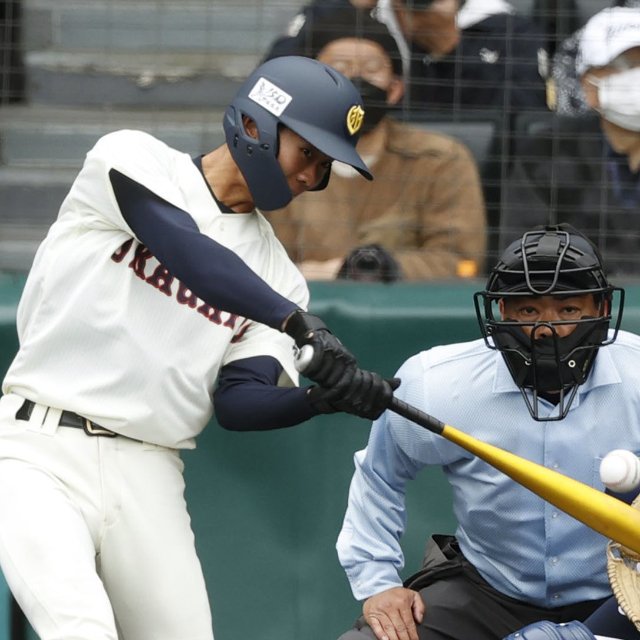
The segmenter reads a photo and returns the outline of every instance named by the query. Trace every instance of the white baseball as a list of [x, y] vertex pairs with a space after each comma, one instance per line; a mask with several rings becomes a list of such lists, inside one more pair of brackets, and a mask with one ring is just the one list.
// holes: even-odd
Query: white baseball
[[618, 493], [622, 493], [633, 490], [640, 485], [640, 460], [633, 452], [621, 449], [616, 449], [608, 453], [603, 459], [600, 465], [600, 478], [604, 485], [611, 490]]

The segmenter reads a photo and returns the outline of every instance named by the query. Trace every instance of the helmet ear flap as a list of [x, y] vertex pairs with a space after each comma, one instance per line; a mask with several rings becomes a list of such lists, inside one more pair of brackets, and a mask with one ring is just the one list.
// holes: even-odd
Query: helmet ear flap
[[[269, 211], [284, 207], [292, 200], [292, 194], [277, 158], [279, 141], [278, 128], [278, 121], [268, 114], [248, 114], [242, 107], [242, 101], [238, 100], [227, 108], [224, 119], [223, 126], [229, 150], [249, 186], [254, 202], [259, 209]], [[245, 127], [243, 116], [249, 117], [255, 124], [258, 138], [252, 137]]]

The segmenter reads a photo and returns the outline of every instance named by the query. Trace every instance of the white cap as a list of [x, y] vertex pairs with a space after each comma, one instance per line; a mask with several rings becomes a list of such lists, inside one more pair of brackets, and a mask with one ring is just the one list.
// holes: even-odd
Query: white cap
[[584, 27], [581, 34], [576, 64], [578, 75], [582, 75], [589, 67], [604, 67], [625, 51], [634, 47], [640, 47], [640, 8], [622, 7], [613, 7], [604, 9], [593, 16]]

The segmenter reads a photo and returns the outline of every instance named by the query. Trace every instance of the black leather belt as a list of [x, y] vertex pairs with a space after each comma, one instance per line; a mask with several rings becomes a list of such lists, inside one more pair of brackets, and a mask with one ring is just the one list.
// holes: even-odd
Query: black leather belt
[[[119, 434], [102, 427], [79, 415], [70, 411], [62, 410], [58, 424], [63, 427], [69, 427], [81, 429], [88, 435], [92, 436], [115, 437]], [[36, 404], [29, 400], [25, 400], [17, 412], [15, 418], [18, 420], [28, 421]]]

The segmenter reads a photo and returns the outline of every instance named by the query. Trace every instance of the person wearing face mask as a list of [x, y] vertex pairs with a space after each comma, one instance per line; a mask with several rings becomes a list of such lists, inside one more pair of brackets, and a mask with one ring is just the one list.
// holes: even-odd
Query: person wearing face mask
[[400, 55], [394, 40], [384, 26], [354, 7], [335, 7], [307, 20], [297, 35], [298, 53], [315, 58], [340, 71], [353, 81], [363, 97], [365, 116], [358, 149], [376, 175], [376, 188], [363, 188], [347, 165], [333, 163], [332, 177], [321, 198], [313, 193], [302, 207], [292, 201], [286, 208], [270, 213], [270, 221], [289, 254], [309, 280], [341, 278], [389, 282], [400, 279], [416, 280], [474, 275], [482, 270], [486, 243], [485, 209], [477, 166], [469, 150], [452, 138], [397, 122], [391, 116], [403, 93]]
[[546, 109], [544, 81], [540, 71], [540, 63], [545, 57], [543, 32], [528, 17], [518, 14], [513, 6], [504, 0], [403, 0], [377, 0], [376, 18], [387, 25], [396, 38], [403, 54], [406, 81], [408, 86], [404, 101], [404, 107], [438, 109], [447, 115], [451, 108], [473, 110], [499, 109], [506, 117], [521, 109]]
[[[576, 61], [580, 40], [584, 28], [582, 25], [557, 45], [550, 64], [550, 69], [548, 82], [550, 106], [557, 114], [577, 116], [583, 115], [591, 109], [585, 99], [576, 67]], [[612, 0], [610, 7], [640, 7], [640, 0]], [[576, 0], [572, 0], [575, 6]]]
[[499, 108], [506, 116], [520, 109], [546, 109], [544, 80], [541, 74], [544, 67], [545, 51], [543, 33], [529, 17], [520, 14], [505, 0], [312, 0], [290, 21], [285, 33], [273, 42], [266, 58], [295, 54], [298, 34], [303, 24], [311, 19], [330, 14], [335, 8], [352, 7], [366, 8], [374, 19], [386, 25], [396, 42], [402, 58], [405, 90], [401, 104], [405, 111], [420, 109], [438, 110], [447, 118], [453, 109], [485, 110]]
[[504, 246], [524, 229], [535, 224], [567, 222], [580, 226], [595, 241], [608, 263], [611, 273], [629, 275], [640, 274], [640, 255], [638, 251], [640, 236], [640, 60], [640, 8], [612, 7], [595, 14], [585, 26], [580, 39], [577, 69], [585, 99], [591, 110], [586, 117], [556, 117], [547, 127], [519, 140], [513, 170], [505, 184], [501, 226], [501, 245]]

